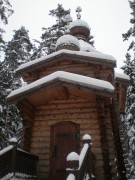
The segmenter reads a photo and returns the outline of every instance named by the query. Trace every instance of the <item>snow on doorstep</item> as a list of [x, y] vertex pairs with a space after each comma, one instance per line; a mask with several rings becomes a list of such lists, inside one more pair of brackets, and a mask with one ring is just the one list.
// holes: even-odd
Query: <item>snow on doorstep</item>
[[12, 145], [8, 146], [8, 147], [3, 149], [3, 150], [0, 151], [0, 155], [1, 155], [7, 152], [13, 148], [13, 146]]
[[71, 22], [69, 27], [70, 29], [76, 26], [83, 26], [89, 29], [90, 31], [90, 28], [87, 22], [83, 20], [79, 19], [77, 20], [76, 20], [72, 22]]
[[79, 169], [81, 167], [83, 160], [88, 149], [89, 145], [88, 144], [84, 144], [84, 145], [80, 154], [79, 159]]
[[73, 174], [69, 174], [66, 180], [75, 180], [75, 176]]
[[118, 78], [128, 80], [130, 80], [130, 77], [127, 75], [123, 73], [121, 73], [115, 72], [115, 77]]
[[[25, 68], [29, 68], [33, 65], [35, 65], [39, 63], [44, 62], [44, 63], [48, 60], [49, 62], [51, 57], [52, 58], [54, 57], [55, 58], [63, 53], [71, 55], [75, 55], [84, 56], [80, 58], [84, 59], [83, 58], [83, 57], [96, 58], [103, 60], [106, 60], [104, 61], [109, 62], [116, 63], [116, 59], [113, 56], [101, 53], [93, 52], [76, 51], [67, 50], [65, 49], [61, 49], [63, 50], [60, 50], [49, 55], [47, 55], [43, 57], [36, 59], [32, 61], [30, 61], [19, 66], [16, 70], [17, 71], [21, 70]], [[95, 60], [94, 58], [93, 61]]]
[[67, 157], [67, 161], [78, 160], [79, 160], [79, 155], [75, 152], [71, 152]]
[[65, 35], [61, 36], [57, 41], [56, 46], [57, 49], [57, 46], [62, 45], [69, 45], [73, 44], [79, 47], [80, 49], [80, 45], [79, 42], [77, 38], [71, 35]]
[[114, 88], [111, 83], [110, 83], [106, 81], [101, 80], [93, 78], [80, 75], [72, 73], [70, 73], [62, 71], [59, 71], [55, 72], [34, 82], [30, 84], [29, 84], [11, 92], [8, 96], [7, 99], [12, 97], [16, 95], [22, 94], [24, 92], [28, 92], [35, 87], [37, 87], [43, 85], [44, 85], [49, 82], [53, 80], [58, 79], [61, 81], [68, 82], [75, 84], [78, 84], [82, 86], [94, 89], [105, 91], [111, 92], [111, 94], [114, 90]]

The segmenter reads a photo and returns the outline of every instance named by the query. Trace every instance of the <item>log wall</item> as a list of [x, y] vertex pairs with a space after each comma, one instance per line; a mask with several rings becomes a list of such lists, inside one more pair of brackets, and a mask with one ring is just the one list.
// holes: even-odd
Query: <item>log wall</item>
[[[105, 179], [104, 170], [103, 154], [102, 150], [101, 137], [101, 131], [99, 123], [99, 119], [97, 111], [97, 106], [96, 97], [95, 95], [91, 95], [91, 100], [87, 100], [79, 98], [77, 99], [70, 97], [69, 99], [65, 100], [57, 100], [49, 101], [48, 104], [36, 107], [35, 109], [34, 120], [33, 130], [32, 134], [30, 152], [34, 154], [39, 156], [39, 168], [38, 170], [40, 179], [41, 178], [48, 178], [49, 174], [50, 158], [51, 154], [50, 149], [50, 130], [51, 125], [61, 121], [72, 121], [76, 123], [80, 124], [80, 134], [81, 138], [85, 134], [90, 134], [92, 137], [92, 143], [93, 141], [92, 150], [96, 156], [95, 169], [96, 179], [101, 180]], [[107, 124], [107, 137], [108, 145], [109, 149], [108, 150], [110, 154], [109, 157], [111, 162], [115, 157], [114, 153], [115, 155], [112, 133], [110, 117], [109, 109], [107, 108], [106, 107], [105, 113], [105, 117]], [[82, 146], [82, 141], [81, 139], [80, 145], [80, 150]], [[107, 104], [109, 103], [108, 101]]]
[[77, 62], [68, 61], [66, 59], [61, 62], [57, 62], [56, 64], [51, 65], [47, 67], [43, 67], [37, 70], [35, 70], [30, 73], [25, 73], [23, 76], [25, 80], [29, 83], [30, 83], [41, 78], [46, 76], [54, 72], [59, 71], [65, 71], [82, 75], [91, 77], [98, 78], [104, 80], [106, 80], [110, 82], [113, 82], [114, 78], [113, 75], [113, 71], [112, 67], [108, 66], [95, 64], [89, 63], [83, 62], [85, 63]]

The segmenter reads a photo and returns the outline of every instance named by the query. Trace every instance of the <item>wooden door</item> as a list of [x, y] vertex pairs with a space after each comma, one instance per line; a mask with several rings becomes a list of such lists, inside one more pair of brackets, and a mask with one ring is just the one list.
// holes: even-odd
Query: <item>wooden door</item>
[[78, 153], [79, 149], [80, 134], [80, 129], [79, 125], [70, 121], [65, 121], [67, 122], [60, 122], [52, 126], [52, 132], [51, 136], [52, 140], [51, 139], [52, 155], [52, 164], [51, 168], [52, 174], [52, 179], [55, 180], [62, 180], [66, 179], [66, 158], [69, 153], [74, 151]]

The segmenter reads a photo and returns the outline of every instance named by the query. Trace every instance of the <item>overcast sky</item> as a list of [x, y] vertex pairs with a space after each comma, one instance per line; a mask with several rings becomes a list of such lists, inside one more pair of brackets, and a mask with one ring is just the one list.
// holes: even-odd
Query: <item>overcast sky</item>
[[29, 31], [29, 36], [30, 34], [31, 39], [39, 39], [42, 33], [42, 27], [46, 27], [50, 26], [55, 22], [55, 18], [48, 15], [50, 10], [56, 8], [58, 3], [63, 5], [64, 9], [71, 9], [71, 15], [75, 21], [76, 15], [75, 10], [77, 6], [81, 6], [82, 10], [81, 14], [81, 18], [87, 22], [91, 28], [91, 33], [94, 37], [96, 49], [104, 53], [109, 54], [113, 56], [117, 59], [117, 67], [119, 68], [123, 65], [123, 61], [125, 58], [126, 51], [130, 42], [123, 42], [122, 33], [124, 33], [129, 29], [130, 25], [129, 21], [131, 17], [130, 15], [130, 11], [128, 0], [10, 0], [13, 7], [14, 13], [9, 19], [9, 23], [6, 27], [6, 39], [10, 39], [12, 36], [12, 31], [19, 29], [22, 25], [26, 27]]

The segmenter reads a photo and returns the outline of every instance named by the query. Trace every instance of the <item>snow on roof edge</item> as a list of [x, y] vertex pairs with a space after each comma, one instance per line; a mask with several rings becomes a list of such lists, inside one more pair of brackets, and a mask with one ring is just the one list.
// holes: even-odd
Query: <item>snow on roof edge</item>
[[101, 80], [93, 78], [80, 75], [72, 73], [61, 71], [57, 71], [53, 73], [36, 81], [29, 84], [11, 92], [8, 96], [7, 99], [8, 100], [14, 97], [15, 96], [26, 92], [26, 93], [30, 91], [32, 89], [36, 87], [36, 88], [49, 82], [53, 80], [58, 79], [62, 81], [69, 82], [75, 84], [77, 83], [78, 84], [82, 86], [88, 87], [94, 89], [105, 91], [112, 93], [114, 90], [114, 88], [112, 84], [106, 81]]
[[16, 72], [20, 71], [31, 66], [35, 64], [37, 64], [44, 61], [44, 63], [47, 59], [52, 58], [56, 56], [61, 55], [63, 53], [73, 55], [78, 55], [91, 58], [97, 58], [103, 60], [107, 60], [109, 62], [116, 63], [116, 59], [112, 56], [107, 54], [92, 52], [76, 51], [74, 51], [63, 49], [61, 50], [60, 50], [51, 54], [45, 56], [34, 60], [30, 61], [19, 66], [16, 70]]
[[129, 81], [130, 83], [130, 77], [127, 75], [123, 73], [120, 73], [115, 71], [115, 78], [118, 79], [116, 78], [123, 80]]

